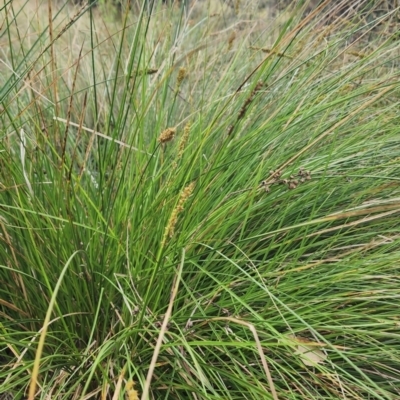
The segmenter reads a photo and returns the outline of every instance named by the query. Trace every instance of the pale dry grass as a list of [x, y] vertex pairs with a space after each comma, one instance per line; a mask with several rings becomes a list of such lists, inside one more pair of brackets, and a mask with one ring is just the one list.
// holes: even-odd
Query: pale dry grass
[[[91, 82], [93, 69], [91, 67], [92, 50], [90, 44], [90, 24], [89, 13], [85, 12], [85, 8], [76, 6], [61, 6], [61, 2], [29, 1], [16, 0], [12, 2], [0, 16], [0, 26], [9, 25], [9, 36], [2, 35], [0, 45], [2, 49], [2, 57], [0, 67], [3, 81], [14, 77], [22, 79], [18, 93], [18, 97], [25, 95], [29, 100], [36, 96], [39, 101], [46, 105], [59, 103], [61, 88], [71, 93], [74, 89], [74, 85], [81, 90], [89, 89], [87, 82]], [[96, 62], [103, 67], [103, 70], [112, 71], [115, 57], [108, 49], [114, 45], [113, 38], [121, 31], [121, 26], [114, 21], [105, 19], [98, 10], [94, 9], [97, 25], [96, 36], [97, 46], [95, 54]], [[96, 80], [103, 80], [105, 76], [99, 75]], [[57, 91], [52, 92], [51, 88], [59, 87]], [[51, 20], [51, 29], [48, 31], [49, 20]], [[79, 66], [79, 75], [75, 72]], [[79, 95], [75, 100], [79, 102]], [[9, 103], [13, 103], [12, 98]], [[71, 29], [71, 20], [73, 24]]]

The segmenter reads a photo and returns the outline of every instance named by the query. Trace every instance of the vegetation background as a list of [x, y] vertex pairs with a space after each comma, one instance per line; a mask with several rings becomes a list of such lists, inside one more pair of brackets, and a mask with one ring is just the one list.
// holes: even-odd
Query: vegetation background
[[193, 0], [189, 4], [157, 1], [116, 7], [105, 1], [92, 4], [44, 0], [3, 0], [0, 12], [0, 399], [320, 399], [396, 399], [400, 397], [399, 243], [400, 175], [398, 3], [385, 1], [295, 1], [279, 5], [262, 1], [223, 1]]

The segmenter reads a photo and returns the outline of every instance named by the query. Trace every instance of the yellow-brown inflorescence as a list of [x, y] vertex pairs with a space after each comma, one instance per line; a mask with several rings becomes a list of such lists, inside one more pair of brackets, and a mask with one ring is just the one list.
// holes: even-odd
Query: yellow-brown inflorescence
[[163, 245], [165, 243], [167, 236], [171, 238], [174, 234], [179, 214], [184, 210], [184, 205], [187, 200], [193, 192], [195, 185], [194, 181], [192, 183], [185, 187], [181, 193], [179, 199], [178, 203], [172, 212], [165, 230], [163, 241]]
[[228, 129], [228, 136], [231, 135], [234, 129], [236, 124], [242, 119], [243, 119], [250, 105], [253, 101], [257, 93], [263, 88], [264, 84], [261, 80], [256, 85], [252, 91], [250, 95], [245, 101], [240, 110], [238, 115], [237, 116], [235, 124], [229, 126]]
[[240, 0], [236, 0], [234, 6], [236, 15], [238, 15], [240, 10]]
[[230, 51], [232, 49], [233, 43], [236, 37], [236, 32], [234, 31], [232, 31], [228, 39], [228, 51]]
[[176, 132], [176, 128], [167, 128], [161, 133], [158, 139], [158, 142], [163, 144], [168, 142], [172, 140], [174, 137]]
[[178, 158], [181, 158], [182, 156], [187, 143], [191, 127], [191, 123], [189, 122], [185, 125], [183, 134], [181, 139], [179, 143], [178, 152]]
[[131, 380], [129, 380], [126, 384], [125, 390], [126, 388], [125, 396], [126, 400], [139, 400], [139, 396], [137, 391], [134, 388], [134, 382]]
[[139, 76], [144, 75], [152, 75], [158, 72], [158, 69], [150, 68], [145, 68], [147, 69], [139, 70], [138, 73]]
[[183, 81], [187, 75], [187, 72], [186, 68], [182, 67], [181, 67], [178, 72], [177, 81], [176, 91], [177, 89], [178, 91]]
[[270, 186], [276, 184], [282, 184], [287, 185], [288, 189], [292, 190], [297, 188], [301, 184], [312, 179], [311, 176], [311, 172], [301, 167], [297, 175], [299, 178], [293, 175], [290, 175], [289, 179], [281, 179], [282, 171], [278, 169], [274, 171], [275, 170], [270, 170], [270, 177], [267, 179], [261, 182], [261, 187], [263, 187], [266, 192], [269, 193], [271, 189]]
[[177, 168], [178, 164], [178, 160], [182, 158], [188, 139], [191, 127], [191, 123], [189, 122], [185, 125], [184, 129], [183, 134], [179, 142], [178, 149], [178, 153], [176, 159], [173, 161], [172, 166], [173, 169]]

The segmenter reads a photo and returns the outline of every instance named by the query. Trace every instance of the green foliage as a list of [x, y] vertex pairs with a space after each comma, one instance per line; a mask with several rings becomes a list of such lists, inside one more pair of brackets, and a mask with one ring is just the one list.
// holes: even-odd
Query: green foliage
[[104, 10], [43, 4], [15, 1], [2, 5], [0, 87], [0, 391], [20, 400], [36, 392], [36, 398], [135, 398], [133, 387], [146, 399], [148, 384], [152, 398], [196, 399], [391, 399], [399, 395], [400, 346], [398, 308], [400, 251], [398, 230], [400, 167], [398, 44], [393, 38], [390, 12], [379, 32], [361, 20], [338, 19], [328, 26], [323, 13], [301, 17], [306, 4], [266, 25], [267, 14], [251, 14], [249, 9], [218, 9], [216, 2], [193, 4], [189, 10], [155, 4], [150, 17], [145, 7], [135, 15], [126, 10], [115, 20], [103, 17]]

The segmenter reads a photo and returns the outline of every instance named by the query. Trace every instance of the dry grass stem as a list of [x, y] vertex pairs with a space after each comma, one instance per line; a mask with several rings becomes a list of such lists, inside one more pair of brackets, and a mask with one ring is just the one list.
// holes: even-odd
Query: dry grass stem
[[119, 399], [119, 395], [121, 391], [122, 387], [122, 384], [125, 373], [125, 369], [124, 367], [121, 373], [118, 378], [117, 384], [116, 385], [114, 394], [112, 398], [112, 400], [117, 400]]
[[95, 135], [105, 139], [116, 143], [124, 147], [137, 151], [141, 152], [145, 154], [151, 155], [151, 154], [141, 150], [126, 143], [112, 138], [104, 134], [86, 127], [82, 126], [81, 125], [56, 116], [52, 118], [57, 121], [65, 123], [83, 130], [94, 134]]
[[[174, 302], [176, 295], [177, 295], [182, 272], [183, 266], [183, 258], [179, 267], [178, 272], [174, 279], [173, 286], [169, 303], [168, 308], [165, 314], [161, 328], [159, 334], [147, 375], [145, 384], [142, 395], [141, 400], [147, 400], [149, 395], [150, 384], [158, 357], [162, 344], [165, 334], [168, 328], [168, 322], [171, 316]], [[135, 400], [134, 399], [128, 399], [130, 400]]]
[[224, 321], [229, 321], [235, 323], [239, 325], [245, 326], [250, 329], [252, 333], [256, 343], [257, 350], [259, 354], [262, 365], [270, 387], [272, 396], [274, 400], [278, 400], [278, 396], [276, 390], [266, 359], [261, 343], [256, 330], [253, 324], [241, 320], [236, 318], [230, 317], [219, 317], [211, 319], [216, 322], [217, 320]]

